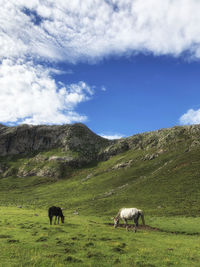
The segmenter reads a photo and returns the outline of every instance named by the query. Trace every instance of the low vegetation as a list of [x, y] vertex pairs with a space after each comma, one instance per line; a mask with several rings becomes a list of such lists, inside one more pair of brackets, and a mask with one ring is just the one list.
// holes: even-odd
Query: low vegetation
[[[103, 159], [87, 161], [83, 164], [82, 152], [77, 150], [65, 151], [61, 148], [57, 148], [20, 155], [7, 155], [0, 158], [0, 220], [0, 266], [164, 266], [199, 266], [200, 256], [200, 181], [199, 177], [200, 147], [198, 141], [199, 127], [183, 128], [179, 127], [135, 136], [112, 143], [105, 149], [99, 152], [99, 157]], [[141, 227], [136, 234], [130, 229], [128, 233], [122, 225], [114, 230], [112, 218], [123, 207], [136, 207], [144, 210], [147, 227]], [[50, 226], [47, 214], [47, 208], [53, 205], [60, 206], [63, 210], [66, 220], [65, 224], [57, 226]]]
[[[0, 257], [0, 265], [3, 266], [199, 266], [200, 252], [200, 231], [198, 227], [200, 220], [199, 218], [194, 221], [190, 218], [185, 219], [174, 216], [173, 220], [166, 218], [154, 218], [147, 216], [146, 220], [148, 224], [154, 225], [158, 228], [149, 228], [139, 229], [136, 235], [131, 228], [128, 232], [122, 227], [114, 229], [108, 216], [95, 217], [91, 216], [75, 215], [69, 210], [65, 210], [66, 223], [62, 225], [54, 225], [50, 226], [47, 216], [47, 211], [36, 209], [12, 208], [0, 208], [0, 227], [1, 231], [0, 238], [0, 248], [1, 252]], [[179, 223], [184, 222], [183, 228]]]

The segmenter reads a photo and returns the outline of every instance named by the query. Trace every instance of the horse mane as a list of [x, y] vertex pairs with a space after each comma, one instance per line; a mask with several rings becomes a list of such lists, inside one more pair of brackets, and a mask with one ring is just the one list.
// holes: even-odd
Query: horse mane
[[119, 219], [120, 215], [120, 210], [115, 217], [115, 219]]
[[115, 219], [119, 219], [120, 217], [120, 215], [121, 211], [125, 208], [121, 208], [118, 212], [116, 216], [115, 215]]

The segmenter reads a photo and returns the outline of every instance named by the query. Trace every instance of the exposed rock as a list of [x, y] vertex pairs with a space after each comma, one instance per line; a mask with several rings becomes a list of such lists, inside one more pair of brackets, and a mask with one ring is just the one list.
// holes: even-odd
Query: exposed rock
[[195, 148], [200, 147], [200, 142], [198, 140], [194, 140], [191, 144], [189, 148], [189, 151]]
[[2, 164], [1, 162], [0, 167], [0, 175], [4, 173], [8, 168], [6, 164]]
[[143, 159], [144, 161], [147, 160], [152, 160], [156, 158], [157, 156], [158, 158], [158, 154], [156, 153], [154, 154], [146, 154]]
[[111, 189], [109, 192], [105, 192], [105, 193], [101, 195], [101, 199], [102, 198], [108, 197], [114, 194], [114, 189]]
[[72, 150], [80, 153], [90, 159], [95, 159], [100, 150], [113, 142], [97, 135], [90, 130], [83, 124], [68, 124], [70, 125], [53, 126], [49, 126], [43, 125], [39, 126], [27, 125], [21, 125], [16, 127], [12, 127], [0, 126], [0, 156], [13, 155], [22, 154], [26, 154], [31, 152], [35, 152], [49, 150], [57, 148], [61, 148], [65, 151]]
[[129, 146], [126, 140], [124, 139], [119, 139], [121, 140], [116, 140], [111, 143], [111, 145], [107, 146], [103, 151], [99, 153], [99, 155], [98, 159], [101, 160], [106, 160], [110, 158], [110, 157], [126, 151], [129, 149]]
[[2, 177], [15, 176], [17, 175], [18, 169], [14, 167], [12, 167], [8, 168], [5, 172], [2, 173]]
[[45, 167], [37, 172], [37, 176], [46, 177], [51, 177], [58, 178], [62, 176], [62, 175], [59, 169], [58, 168], [54, 168], [47, 166], [45, 166]]
[[116, 192], [125, 188], [128, 186], [128, 183], [125, 184], [114, 189], [112, 189], [109, 191], [102, 194], [97, 197], [97, 199], [109, 197], [116, 193]]
[[134, 160], [129, 160], [128, 162], [124, 162], [116, 164], [113, 168], [112, 166], [112, 170], [120, 169], [121, 168], [130, 167], [133, 161]]
[[158, 156], [159, 155], [162, 154], [166, 152], [164, 149], [161, 149], [157, 151]]
[[88, 174], [87, 177], [84, 178], [80, 181], [84, 182], [90, 179], [93, 175], [92, 173], [90, 174]]
[[72, 213], [75, 215], [79, 215], [78, 211], [76, 210]]
[[61, 157], [57, 156], [52, 156], [47, 160], [51, 161], [55, 161], [68, 162], [72, 161], [72, 160], [75, 158], [71, 157], [67, 156], [69, 157], [65, 156]]
[[48, 160], [49, 158], [46, 156], [44, 156], [40, 154], [39, 154], [33, 158], [33, 162], [34, 161], [37, 163], [43, 162]]
[[[60, 165], [53, 166], [49, 166], [47, 165], [42, 167], [38, 166], [32, 168], [26, 169], [26, 166], [22, 166], [18, 169], [17, 176], [18, 177], [38, 176], [41, 177], [48, 177], [59, 178], [63, 176], [63, 166], [59, 164]], [[11, 175], [6, 175], [9, 176]]]
[[[200, 147], [200, 125], [184, 126], [177, 127], [139, 134], [130, 137], [117, 140], [108, 140], [97, 135], [90, 130], [83, 124], [73, 124], [57, 126], [47, 126], [43, 125], [39, 126], [23, 125], [15, 127], [8, 127], [0, 124], [0, 177], [15, 176], [21, 177], [32, 176], [45, 176], [58, 178], [66, 174], [65, 170], [72, 168], [79, 168], [89, 163], [108, 159], [113, 156], [128, 150], [142, 150], [143, 160], [152, 160], [169, 150], [175, 150], [178, 146], [183, 147], [184, 151], [188, 152], [193, 149]], [[122, 161], [111, 168], [114, 170], [131, 166], [133, 162], [131, 160], [123, 162]], [[88, 176], [82, 179], [82, 182], [86, 181], [92, 177]]]
[[129, 185], [128, 183], [127, 183], [123, 185], [118, 187], [117, 189], [119, 190], [123, 189]]
[[[38, 172], [38, 170], [39, 169], [35, 168], [28, 170], [23, 167], [25, 166], [23, 166], [19, 168], [17, 172], [17, 177], [22, 177], [33, 176], [37, 176]], [[9, 176], [11, 175], [6, 175]]]

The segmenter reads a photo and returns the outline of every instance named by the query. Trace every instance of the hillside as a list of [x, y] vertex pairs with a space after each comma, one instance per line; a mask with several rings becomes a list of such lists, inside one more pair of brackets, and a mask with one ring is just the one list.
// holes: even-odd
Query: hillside
[[46, 207], [50, 205], [58, 205], [79, 211], [84, 214], [114, 214], [118, 208], [125, 206], [134, 206], [143, 208], [148, 214], [161, 215], [165, 214], [174, 215], [188, 215], [197, 216], [200, 212], [200, 179], [199, 175], [200, 151], [200, 125], [176, 127], [135, 135], [130, 137], [112, 141], [99, 137], [82, 124], [59, 126], [29, 126], [25, 125], [16, 127], [0, 126], [0, 205], [16, 205]]

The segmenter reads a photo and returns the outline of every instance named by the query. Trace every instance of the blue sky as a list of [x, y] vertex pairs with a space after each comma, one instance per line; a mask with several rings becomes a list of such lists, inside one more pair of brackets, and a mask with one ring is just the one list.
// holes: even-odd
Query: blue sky
[[[133, 56], [126, 58], [110, 58], [94, 65], [89, 64], [67, 65], [62, 67], [73, 70], [73, 74], [67, 75], [63, 75], [59, 78], [66, 82], [74, 83], [78, 80], [85, 80], [88, 84], [96, 86], [95, 93], [92, 100], [80, 104], [76, 110], [80, 113], [86, 113], [88, 117], [86, 124], [96, 132], [108, 134], [118, 133], [127, 136], [136, 133], [170, 127], [181, 124], [180, 117], [190, 108], [196, 109], [200, 108], [199, 102], [200, 66], [199, 62], [187, 62], [184, 57], [176, 58], [165, 56], [156, 57], [151, 55], [141, 55]], [[105, 87], [105, 92], [101, 89]]]
[[80, 122], [84, 123], [97, 134], [111, 138], [125, 136], [172, 126], [200, 123], [199, 82], [200, 78], [200, 18], [199, 14], [200, 2], [193, 0], [160, 1], [156, 0], [145, 1], [141, 0], [75, 0], [71, 1], [51, 0], [9, 1], [2, 0], [0, 19], [0, 122], [7, 125], [17, 125], [22, 123], [33, 124], [60, 124]]

